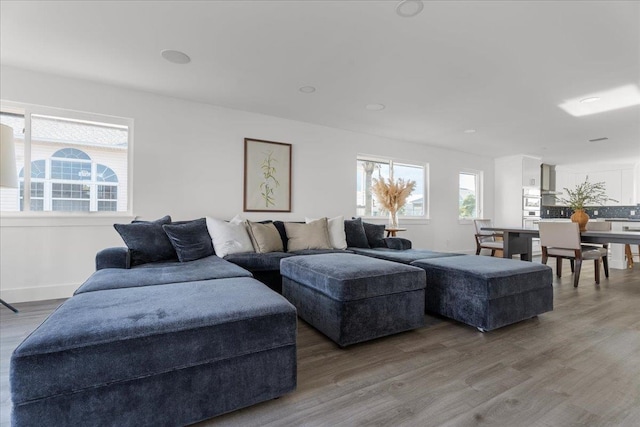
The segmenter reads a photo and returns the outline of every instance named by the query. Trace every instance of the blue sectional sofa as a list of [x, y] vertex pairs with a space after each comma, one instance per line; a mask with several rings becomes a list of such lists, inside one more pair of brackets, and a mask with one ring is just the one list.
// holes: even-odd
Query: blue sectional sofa
[[[383, 239], [384, 226], [363, 223], [357, 219], [345, 221], [347, 249], [307, 249], [288, 253], [285, 228], [275, 222], [285, 250], [265, 253], [234, 253], [220, 259], [215, 253], [203, 219], [174, 224], [168, 216], [157, 221], [115, 226], [129, 247], [103, 249], [96, 256], [96, 272], [66, 301], [15, 349], [11, 359], [10, 374], [13, 426], [60, 425], [176, 426], [189, 424], [289, 393], [297, 386], [296, 344], [297, 314], [343, 346], [423, 326], [425, 309], [486, 329], [503, 326], [552, 309], [551, 287], [546, 266], [529, 271], [530, 263], [512, 265], [509, 260], [492, 261], [486, 258], [411, 249], [411, 241], [398, 238]], [[281, 263], [284, 267], [287, 299], [280, 295], [282, 288]], [[466, 316], [467, 307], [475, 307], [472, 317]]]

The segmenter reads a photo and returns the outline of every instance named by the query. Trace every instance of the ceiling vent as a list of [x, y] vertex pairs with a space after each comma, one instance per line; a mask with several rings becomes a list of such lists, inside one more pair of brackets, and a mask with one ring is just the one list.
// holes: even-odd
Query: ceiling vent
[[589, 142], [596, 142], [608, 140], [608, 137], [601, 137], [603, 138], [590, 139]]

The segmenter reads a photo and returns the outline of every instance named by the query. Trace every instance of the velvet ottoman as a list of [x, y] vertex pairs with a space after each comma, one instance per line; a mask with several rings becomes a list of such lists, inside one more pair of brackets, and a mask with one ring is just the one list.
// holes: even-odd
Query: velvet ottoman
[[283, 294], [297, 309], [299, 316], [342, 347], [384, 336], [425, 326], [424, 301], [425, 273], [422, 269], [398, 263], [352, 254], [326, 254], [322, 255], [300, 256], [283, 259], [280, 268], [283, 279]]
[[285, 394], [296, 388], [296, 309], [282, 297], [252, 278], [232, 278], [88, 292], [79, 294], [66, 301], [13, 352], [10, 369], [11, 394], [13, 402], [12, 426], [179, 426], [192, 423]]
[[537, 263], [502, 258], [464, 255], [456, 257], [416, 260], [410, 264], [426, 270], [426, 310], [451, 318], [475, 327], [482, 331], [488, 331], [534, 317], [540, 314], [553, 310], [552, 272], [550, 267]]

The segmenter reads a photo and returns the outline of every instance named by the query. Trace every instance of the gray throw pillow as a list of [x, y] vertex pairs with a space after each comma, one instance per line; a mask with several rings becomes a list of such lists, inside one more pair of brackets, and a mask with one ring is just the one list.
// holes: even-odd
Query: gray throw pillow
[[114, 224], [114, 227], [120, 235], [128, 248], [131, 256], [131, 266], [141, 265], [146, 263], [169, 260], [175, 260], [177, 256], [173, 246], [162, 226], [171, 223], [171, 217], [168, 215], [153, 222], [139, 221], [135, 221], [129, 224]]
[[352, 220], [344, 220], [346, 238], [348, 247], [361, 248], [370, 248], [365, 231], [361, 218], [357, 218]]
[[385, 224], [375, 224], [363, 222], [363, 225], [368, 244], [371, 248], [386, 247], [385, 240], [384, 242]]
[[322, 218], [316, 221], [313, 221], [307, 224], [295, 223], [284, 223], [288, 240], [288, 252], [298, 251], [308, 249], [332, 249], [329, 238], [327, 218]]
[[205, 218], [195, 220], [186, 222], [162, 225], [162, 227], [172, 244], [176, 252], [180, 262], [187, 262], [210, 256], [214, 254], [214, 250], [211, 238], [208, 231]]
[[273, 223], [259, 223], [247, 221], [247, 228], [255, 250], [257, 253], [280, 252], [284, 250], [281, 236]]

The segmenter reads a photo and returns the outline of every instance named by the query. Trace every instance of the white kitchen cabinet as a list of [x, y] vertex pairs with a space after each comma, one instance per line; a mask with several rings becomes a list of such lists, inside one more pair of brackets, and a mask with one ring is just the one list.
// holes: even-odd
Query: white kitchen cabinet
[[540, 159], [526, 156], [523, 156], [522, 163], [522, 187], [533, 187], [540, 188], [540, 172], [541, 161]]
[[[565, 193], [564, 188], [573, 189], [576, 185], [576, 181], [577, 173], [570, 171], [556, 169], [556, 191], [559, 192], [558, 197], [566, 198], [567, 196], [566, 191]], [[558, 205], [562, 205], [563, 203], [557, 202]]]

